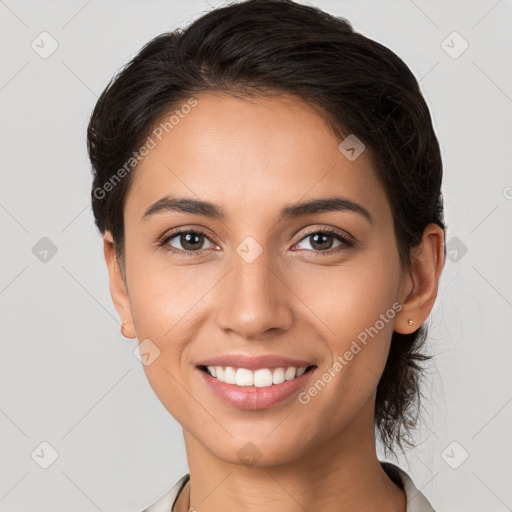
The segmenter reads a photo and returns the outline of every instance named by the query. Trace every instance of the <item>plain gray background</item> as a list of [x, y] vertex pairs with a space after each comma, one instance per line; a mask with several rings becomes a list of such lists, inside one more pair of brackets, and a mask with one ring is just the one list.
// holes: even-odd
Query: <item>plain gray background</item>
[[[0, 280], [1, 341], [0, 376], [0, 511], [139, 511], [165, 493], [187, 470], [181, 428], [155, 397], [133, 352], [138, 342], [121, 337], [119, 321], [110, 297], [100, 235], [95, 229], [89, 204], [91, 177], [86, 150], [86, 125], [95, 101], [114, 73], [150, 39], [190, 21], [212, 7], [205, 1], [30, 1], [0, 0], [1, 185], [0, 190], [1, 251]], [[309, 3], [351, 20], [356, 30], [390, 47], [410, 66], [431, 109], [444, 160], [444, 187], [449, 257], [446, 262], [437, 303], [430, 318], [429, 351], [436, 356], [425, 379], [425, 413], [416, 438], [419, 445], [398, 460], [439, 512], [499, 512], [512, 510], [510, 435], [512, 412], [511, 360], [512, 262], [512, 128], [512, 4], [511, 0], [451, 1], [402, 0], [382, 1], [317, 0]]]

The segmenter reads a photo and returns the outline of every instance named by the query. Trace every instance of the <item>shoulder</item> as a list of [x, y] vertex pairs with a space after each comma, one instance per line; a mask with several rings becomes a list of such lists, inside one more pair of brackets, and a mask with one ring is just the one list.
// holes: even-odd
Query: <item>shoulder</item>
[[397, 466], [389, 462], [380, 461], [381, 466], [392, 480], [403, 488], [407, 498], [407, 508], [406, 512], [435, 512], [432, 506], [424, 495], [416, 487], [409, 475], [403, 470]]
[[145, 508], [142, 512], [172, 512], [172, 508], [179, 494], [189, 479], [190, 475], [188, 473], [180, 478], [176, 484], [164, 495], [155, 502], [149, 506]]

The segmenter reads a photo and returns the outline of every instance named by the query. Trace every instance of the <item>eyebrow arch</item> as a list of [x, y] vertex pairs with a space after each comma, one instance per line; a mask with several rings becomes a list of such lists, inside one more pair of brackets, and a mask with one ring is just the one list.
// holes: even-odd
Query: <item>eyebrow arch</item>
[[[365, 218], [370, 224], [374, 224], [374, 219], [368, 210], [361, 205], [346, 198], [338, 196], [316, 199], [306, 202], [295, 203], [284, 206], [281, 210], [278, 218], [278, 222], [318, 213], [333, 211], [347, 211], [359, 214]], [[200, 215], [220, 220], [226, 220], [226, 215], [224, 211], [220, 206], [210, 202], [189, 198], [166, 195], [148, 207], [141, 219], [144, 221], [148, 220], [151, 216], [161, 212], [170, 211]]]

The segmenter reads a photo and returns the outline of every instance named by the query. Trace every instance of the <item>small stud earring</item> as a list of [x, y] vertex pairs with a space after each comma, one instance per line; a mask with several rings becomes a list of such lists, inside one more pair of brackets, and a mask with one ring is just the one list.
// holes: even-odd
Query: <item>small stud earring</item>
[[412, 319], [408, 319], [408, 325], [410, 326], [414, 324], [412, 323], [414, 323]]

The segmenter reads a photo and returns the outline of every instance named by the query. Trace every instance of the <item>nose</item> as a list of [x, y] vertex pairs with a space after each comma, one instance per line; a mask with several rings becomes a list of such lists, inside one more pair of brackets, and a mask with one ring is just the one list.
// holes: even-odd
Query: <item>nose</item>
[[235, 332], [244, 339], [251, 340], [264, 338], [271, 330], [274, 337], [277, 331], [285, 331], [290, 329], [293, 323], [293, 294], [282, 273], [271, 261], [264, 250], [254, 261], [248, 262], [237, 254], [233, 255], [231, 269], [222, 281], [222, 285], [217, 291], [218, 295], [217, 300], [218, 307], [216, 311], [218, 325], [222, 330]]

